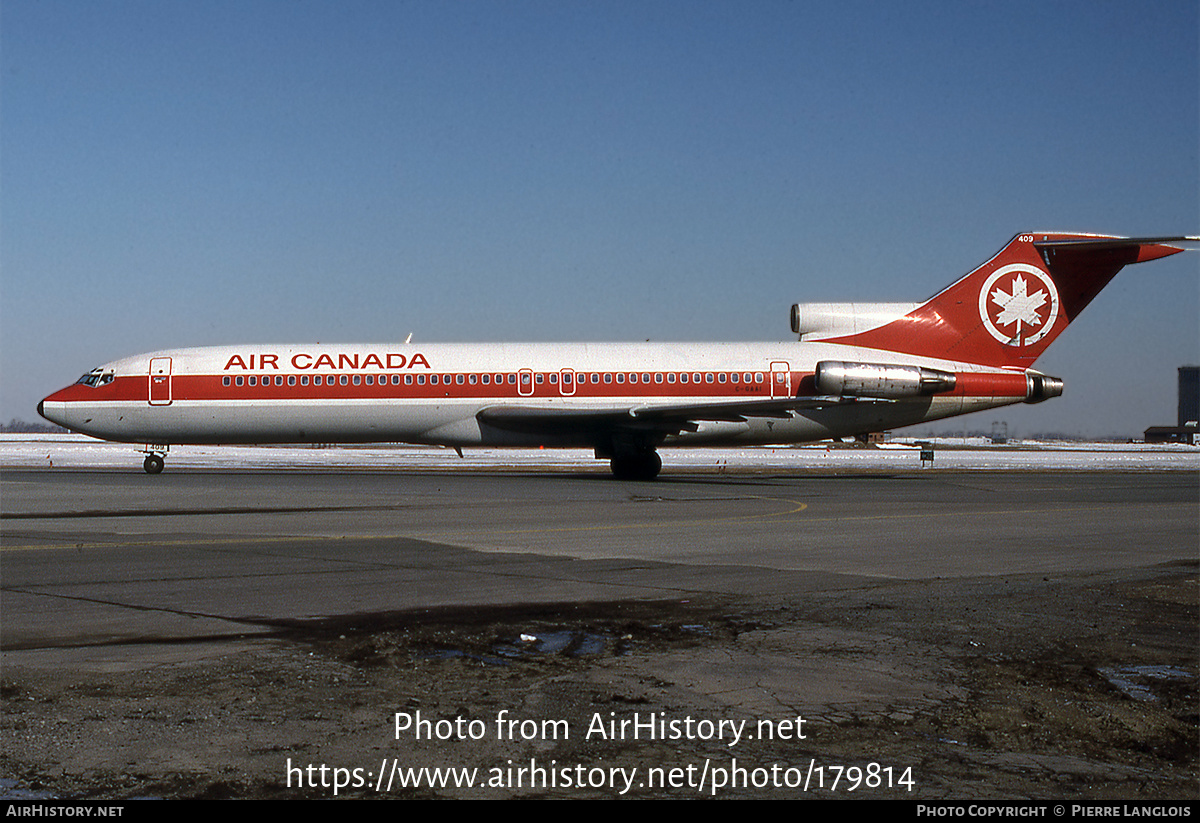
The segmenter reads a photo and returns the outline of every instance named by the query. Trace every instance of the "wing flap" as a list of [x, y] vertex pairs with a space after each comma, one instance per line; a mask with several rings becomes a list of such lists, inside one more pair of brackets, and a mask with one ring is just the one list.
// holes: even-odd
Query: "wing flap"
[[486, 407], [475, 415], [481, 423], [507, 431], [525, 433], [568, 434], [588, 431], [645, 430], [672, 433], [694, 427], [695, 423], [706, 421], [743, 422], [752, 417], [787, 418], [796, 411], [865, 402], [892, 402], [880, 400], [828, 396], [686, 404], [645, 404], [623, 407], [575, 408], [515, 406], [502, 405]]
[[636, 419], [680, 419], [690, 421], [726, 421], [741, 422], [750, 417], [763, 417], [786, 419], [795, 411], [825, 408], [860, 401], [856, 398], [835, 396], [813, 396], [807, 397], [722, 402], [724, 403], [663, 405], [649, 404], [632, 408], [629, 414]]

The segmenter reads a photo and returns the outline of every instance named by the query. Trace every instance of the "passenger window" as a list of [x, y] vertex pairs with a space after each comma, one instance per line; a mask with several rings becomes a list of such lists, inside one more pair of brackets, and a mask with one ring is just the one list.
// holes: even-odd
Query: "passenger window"
[[612, 373], [604, 373], [604, 383], [608, 384], [612, 384]]
[[464, 375], [458, 373], [455, 377], [455, 381], [458, 385], [462, 385], [464, 382]]
[[477, 382], [477, 377], [475, 374], [471, 374], [468, 379], [469, 385], [475, 385]]
[[237, 376], [235, 379], [236, 386], [240, 387], [243, 386], [244, 381], [242, 376]]
[[222, 378], [222, 385], [226, 387], [230, 386], [231, 382], [231, 378], [227, 375]]
[[296, 377], [293, 375], [289, 375], [287, 379], [288, 385], [294, 387], [296, 384]]
[[310, 382], [310, 379], [308, 375], [302, 375], [300, 379], [301, 386], [308, 386]]

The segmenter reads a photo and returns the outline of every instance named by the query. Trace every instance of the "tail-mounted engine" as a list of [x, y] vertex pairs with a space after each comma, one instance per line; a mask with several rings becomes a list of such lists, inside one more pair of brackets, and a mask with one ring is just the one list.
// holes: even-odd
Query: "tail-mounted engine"
[[814, 379], [817, 392], [823, 395], [893, 399], [928, 396], [952, 391], [956, 384], [956, 377], [954, 373], [924, 367], [835, 361], [820, 361], [816, 366]]
[[792, 331], [798, 335], [801, 341], [856, 334], [885, 325], [905, 316], [921, 305], [916, 303], [804, 303], [792, 305], [790, 319]]
[[816, 364], [814, 376], [815, 389], [819, 395], [884, 399], [918, 398], [948, 393], [958, 389], [960, 393], [975, 397], [1012, 398], [1011, 402], [1037, 403], [1062, 395], [1064, 385], [1061, 379], [1030, 370], [1006, 372], [969, 371], [956, 373], [920, 366], [833, 361], [821, 361]]
[[1064, 386], [1064, 381], [1060, 378], [1049, 376], [1030, 370], [1025, 373], [1027, 384], [1026, 403], [1038, 403], [1051, 398], [1061, 396]]

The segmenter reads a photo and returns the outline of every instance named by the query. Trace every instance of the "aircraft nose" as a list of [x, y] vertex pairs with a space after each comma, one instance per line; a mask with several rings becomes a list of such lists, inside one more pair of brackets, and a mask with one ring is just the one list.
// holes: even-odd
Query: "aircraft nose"
[[54, 424], [65, 427], [65, 413], [66, 407], [64, 403], [55, 401], [56, 395], [51, 395], [38, 403], [37, 408], [38, 414], [43, 418]]

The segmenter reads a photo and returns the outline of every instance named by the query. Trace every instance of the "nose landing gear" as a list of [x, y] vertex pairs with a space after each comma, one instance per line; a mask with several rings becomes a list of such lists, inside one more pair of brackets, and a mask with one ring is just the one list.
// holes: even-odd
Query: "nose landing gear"
[[142, 450], [146, 456], [143, 463], [143, 467], [145, 472], [152, 475], [161, 473], [165, 466], [165, 456], [169, 447], [165, 446], [159, 446], [149, 447]]

